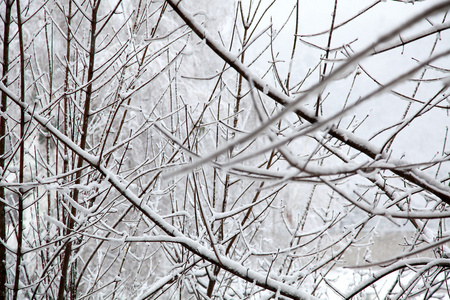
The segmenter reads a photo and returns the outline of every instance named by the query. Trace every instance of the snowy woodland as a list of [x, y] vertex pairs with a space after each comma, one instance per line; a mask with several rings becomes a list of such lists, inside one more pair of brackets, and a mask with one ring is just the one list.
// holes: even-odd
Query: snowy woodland
[[450, 1], [318, 0], [0, 0], [1, 73], [0, 154], [0, 299], [450, 299], [450, 97]]

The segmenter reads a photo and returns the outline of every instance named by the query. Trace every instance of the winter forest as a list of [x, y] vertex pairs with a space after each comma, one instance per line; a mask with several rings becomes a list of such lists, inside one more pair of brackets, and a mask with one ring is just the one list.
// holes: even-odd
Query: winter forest
[[450, 97], [450, 1], [318, 0], [0, 0], [1, 73], [0, 152], [0, 299], [450, 299]]

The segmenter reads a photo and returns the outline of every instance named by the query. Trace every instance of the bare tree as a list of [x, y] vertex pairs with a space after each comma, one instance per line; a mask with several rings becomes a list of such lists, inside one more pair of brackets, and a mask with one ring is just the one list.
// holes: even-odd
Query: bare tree
[[[311, 5], [301, 1], [141, 1], [2, 1], [0, 7], [3, 20], [0, 143], [0, 240], [0, 299], [285, 299], [343, 299], [373, 297], [396, 299], [450, 297], [448, 286], [449, 256], [447, 223], [450, 202], [448, 136], [449, 11], [450, 1], [411, 4], [379, 1], [350, 4], [343, 0]], [[395, 7], [409, 8], [414, 13], [390, 26], [371, 24], [367, 20]], [[327, 26], [320, 31], [309, 19], [311, 12], [328, 15], [317, 24]], [[381, 31], [373, 37], [355, 29], [362, 26]]]

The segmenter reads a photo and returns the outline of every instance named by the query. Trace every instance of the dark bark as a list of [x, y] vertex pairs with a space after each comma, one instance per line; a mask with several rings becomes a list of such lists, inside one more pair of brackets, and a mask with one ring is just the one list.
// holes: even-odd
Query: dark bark
[[[6, 87], [8, 84], [8, 76], [7, 76], [9, 65], [9, 41], [11, 17], [11, 11], [12, 1], [8, 0], [5, 3], [4, 30], [3, 37], [3, 49], [2, 82]], [[0, 300], [7, 299], [7, 290], [6, 285], [7, 281], [6, 262], [6, 248], [0, 245]], [[5, 165], [6, 146], [5, 142], [6, 138], [6, 120], [4, 117], [0, 117], [0, 168], [2, 171], [1, 175], [3, 178]], [[5, 206], [1, 200], [0, 203], [0, 239], [4, 242], [6, 242], [6, 219]], [[3, 92], [1, 92], [1, 112], [6, 114], [7, 104], [7, 95]], [[0, 186], [0, 199], [5, 200], [5, 188]]]
[[[25, 192], [22, 187], [17, 191], [18, 201], [18, 217], [17, 242], [16, 263], [13, 292], [13, 298], [14, 300], [18, 299], [20, 275], [21, 268], [23, 236], [24, 227], [23, 220], [23, 212], [24, 208], [23, 203], [24, 198], [23, 196]], [[20, 63], [20, 100], [25, 104], [25, 60], [24, 41], [22, 27], [22, 23], [20, 1], [16, 1], [18, 34], [19, 39]], [[26, 123], [25, 116], [25, 111], [22, 107], [20, 115], [20, 132], [19, 161], [19, 184], [24, 183], [25, 150], [24, 140], [25, 138], [25, 127]]]
[[[91, 82], [94, 75], [94, 69], [96, 46], [95, 48], [96, 36], [97, 14], [100, 3], [98, 0], [94, 5], [92, 15], [90, 36], [90, 40], [89, 63], [87, 77], [87, 82], [90, 82], [86, 89], [86, 94], [85, 98], [82, 125], [82, 129], [80, 143], [80, 148], [84, 150], [86, 146], [87, 132], [88, 127], [90, 106], [92, 97], [92, 91], [93, 87]], [[69, 267], [69, 263], [72, 253], [73, 241], [69, 241], [66, 246], [62, 265], [61, 276], [58, 294], [58, 299], [60, 300], [64, 299], [66, 285], [69, 278], [68, 273]], [[83, 158], [79, 156], [77, 164], [78, 171], [76, 173], [76, 177], [75, 184], [80, 184], [80, 180], [82, 173], [81, 167], [83, 166]], [[72, 288], [69, 294], [71, 298], [76, 298], [76, 290], [72, 290], [76, 287], [75, 280], [76, 282], [76, 276], [71, 276], [71, 283], [68, 285]], [[74, 227], [75, 223], [69, 214], [67, 214], [67, 230], [66, 234], [69, 234]], [[74, 189], [73, 196], [73, 200], [77, 203], [79, 196], [79, 189]], [[70, 214], [75, 216], [77, 211], [75, 207], [72, 206]]]

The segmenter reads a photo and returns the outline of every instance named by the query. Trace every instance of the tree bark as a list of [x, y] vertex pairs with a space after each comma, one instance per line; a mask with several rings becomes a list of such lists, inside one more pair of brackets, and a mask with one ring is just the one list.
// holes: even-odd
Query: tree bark
[[[3, 38], [3, 58], [2, 83], [6, 86], [8, 86], [8, 75], [7, 77], [9, 66], [9, 41], [11, 18], [11, 11], [12, 1], [8, 0], [5, 3], [4, 29]], [[7, 104], [7, 95], [3, 92], [1, 92], [1, 110], [2, 116], [0, 116], [0, 168], [1, 172], [0, 176], [3, 177], [5, 173], [4, 166], [5, 168], [6, 144], [5, 142], [6, 138], [6, 120], [3, 114], [6, 114]], [[6, 248], [0, 244], [0, 300], [3, 300], [7, 298], [7, 289], [6, 285], [7, 281], [6, 262]], [[3, 202], [5, 199], [5, 187], [1, 186], [0, 189], [0, 213], [0, 239], [6, 243], [6, 217], [5, 206]]]

